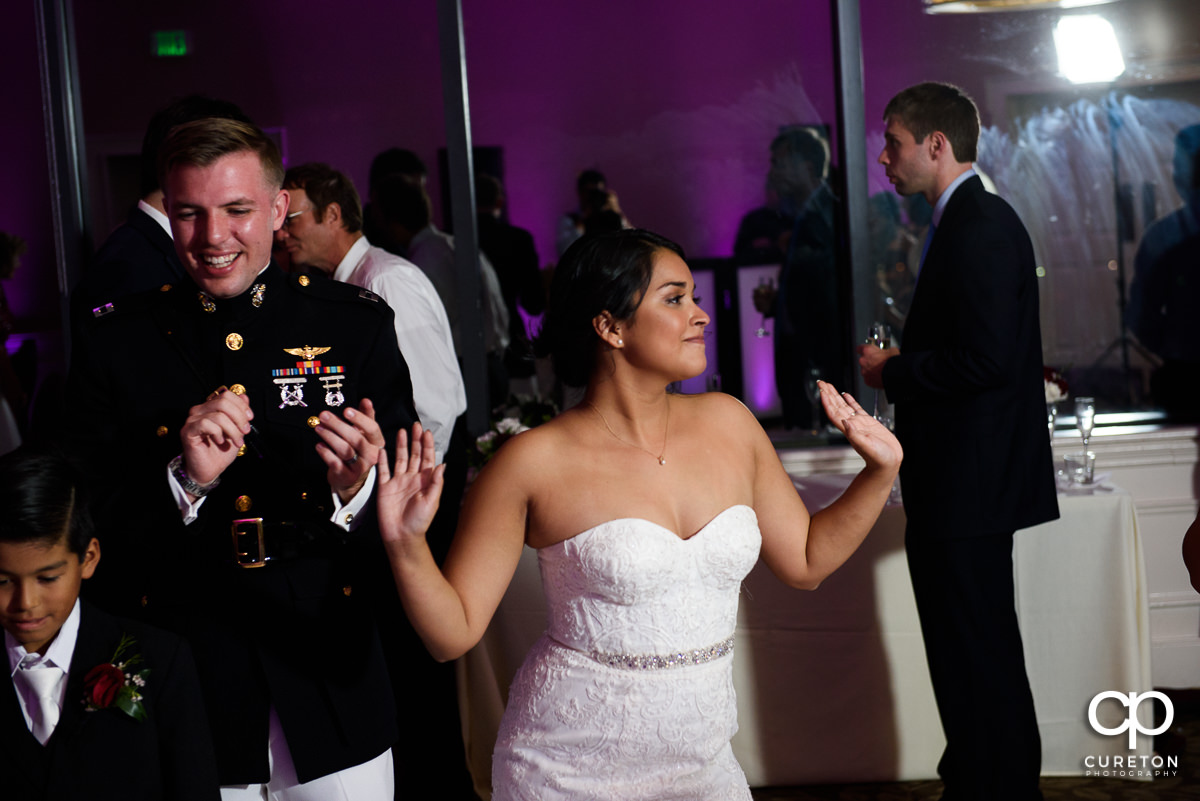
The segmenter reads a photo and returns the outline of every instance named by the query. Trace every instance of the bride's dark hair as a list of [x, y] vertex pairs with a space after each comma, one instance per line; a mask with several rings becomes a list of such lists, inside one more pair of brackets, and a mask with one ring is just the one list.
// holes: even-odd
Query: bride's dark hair
[[669, 239], [642, 229], [625, 229], [618, 231], [584, 236], [569, 247], [557, 265], [551, 285], [548, 304], [541, 329], [534, 344], [538, 356], [550, 356], [557, 376], [567, 386], [585, 386], [592, 372], [597, 356], [598, 336], [593, 327], [593, 319], [606, 310], [617, 320], [627, 320], [634, 314], [644, 295], [653, 273], [653, 260], [656, 252], [666, 249], [684, 259], [683, 248]]

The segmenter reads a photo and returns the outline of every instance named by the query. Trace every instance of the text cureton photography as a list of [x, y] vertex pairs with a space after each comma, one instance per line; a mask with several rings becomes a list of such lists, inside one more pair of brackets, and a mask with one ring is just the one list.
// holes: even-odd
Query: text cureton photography
[[[1088, 709], [1088, 721], [1094, 731], [1102, 735], [1118, 736], [1128, 731], [1128, 746], [1131, 753], [1124, 755], [1117, 754], [1087, 755], [1083, 761], [1085, 776], [1142, 779], [1177, 776], [1178, 772], [1178, 756], [1162, 756], [1158, 754], [1137, 754], [1137, 735], [1152, 737], [1167, 731], [1174, 719], [1174, 708], [1170, 697], [1158, 691], [1121, 693], [1117, 691], [1105, 691], [1093, 696]], [[1146, 700], [1159, 702], [1164, 710], [1161, 725], [1146, 727], [1138, 716], [1139, 706]], [[1117, 726], [1107, 726], [1099, 720], [1098, 712], [1106, 699], [1124, 707], [1124, 719]], [[1107, 704], [1105, 710], [1111, 714], [1113, 704]]]

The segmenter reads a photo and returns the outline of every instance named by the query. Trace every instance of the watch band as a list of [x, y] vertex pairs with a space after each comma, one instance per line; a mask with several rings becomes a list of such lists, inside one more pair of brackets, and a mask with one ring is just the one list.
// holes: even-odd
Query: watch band
[[178, 455], [169, 464], [169, 470], [184, 491], [196, 498], [204, 497], [219, 485], [220, 481], [219, 476], [208, 484], [201, 484], [193, 480], [187, 473], [183, 465], [183, 455]]

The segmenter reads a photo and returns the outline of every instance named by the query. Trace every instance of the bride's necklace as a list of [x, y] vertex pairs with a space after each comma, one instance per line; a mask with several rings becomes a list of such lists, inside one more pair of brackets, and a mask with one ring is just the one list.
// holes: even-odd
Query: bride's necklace
[[667, 443], [667, 437], [669, 429], [670, 405], [668, 400], [666, 420], [664, 427], [664, 438], [662, 451], [658, 454], [641, 446], [628, 441], [619, 436], [611, 427], [601, 412], [589, 401], [583, 401], [590, 408], [598, 415], [608, 432], [616, 439], [624, 444], [641, 450], [656, 458], [661, 467], [666, 465], [665, 454]]

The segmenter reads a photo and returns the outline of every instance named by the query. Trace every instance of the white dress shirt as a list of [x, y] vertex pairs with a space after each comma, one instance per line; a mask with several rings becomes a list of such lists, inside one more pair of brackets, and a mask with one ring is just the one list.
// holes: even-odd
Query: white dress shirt
[[169, 220], [165, 214], [143, 200], [139, 200], [137, 205], [138, 209], [142, 211], [152, 219], [173, 239], [173, 235]]
[[[79, 599], [76, 599], [73, 609], [42, 657], [40, 661], [47, 666], [60, 668], [63, 672], [58, 691], [58, 700], [60, 711], [63, 707], [69, 672], [78, 634], [81, 616]], [[4, 636], [10, 672], [27, 728], [32, 731], [33, 720], [29, 710], [38, 705], [38, 699], [25, 683], [17, 680], [16, 674], [21, 664], [30, 653], [6, 630]]]
[[416, 265], [369, 243], [364, 235], [349, 249], [333, 273], [332, 279], [365, 288], [381, 296], [393, 308], [397, 342], [409, 369], [412, 382], [414, 404], [423, 427], [433, 433], [438, 463], [444, 458], [455, 421], [466, 409], [467, 401], [464, 383], [456, 356], [453, 336], [445, 307], [429, 277]]

